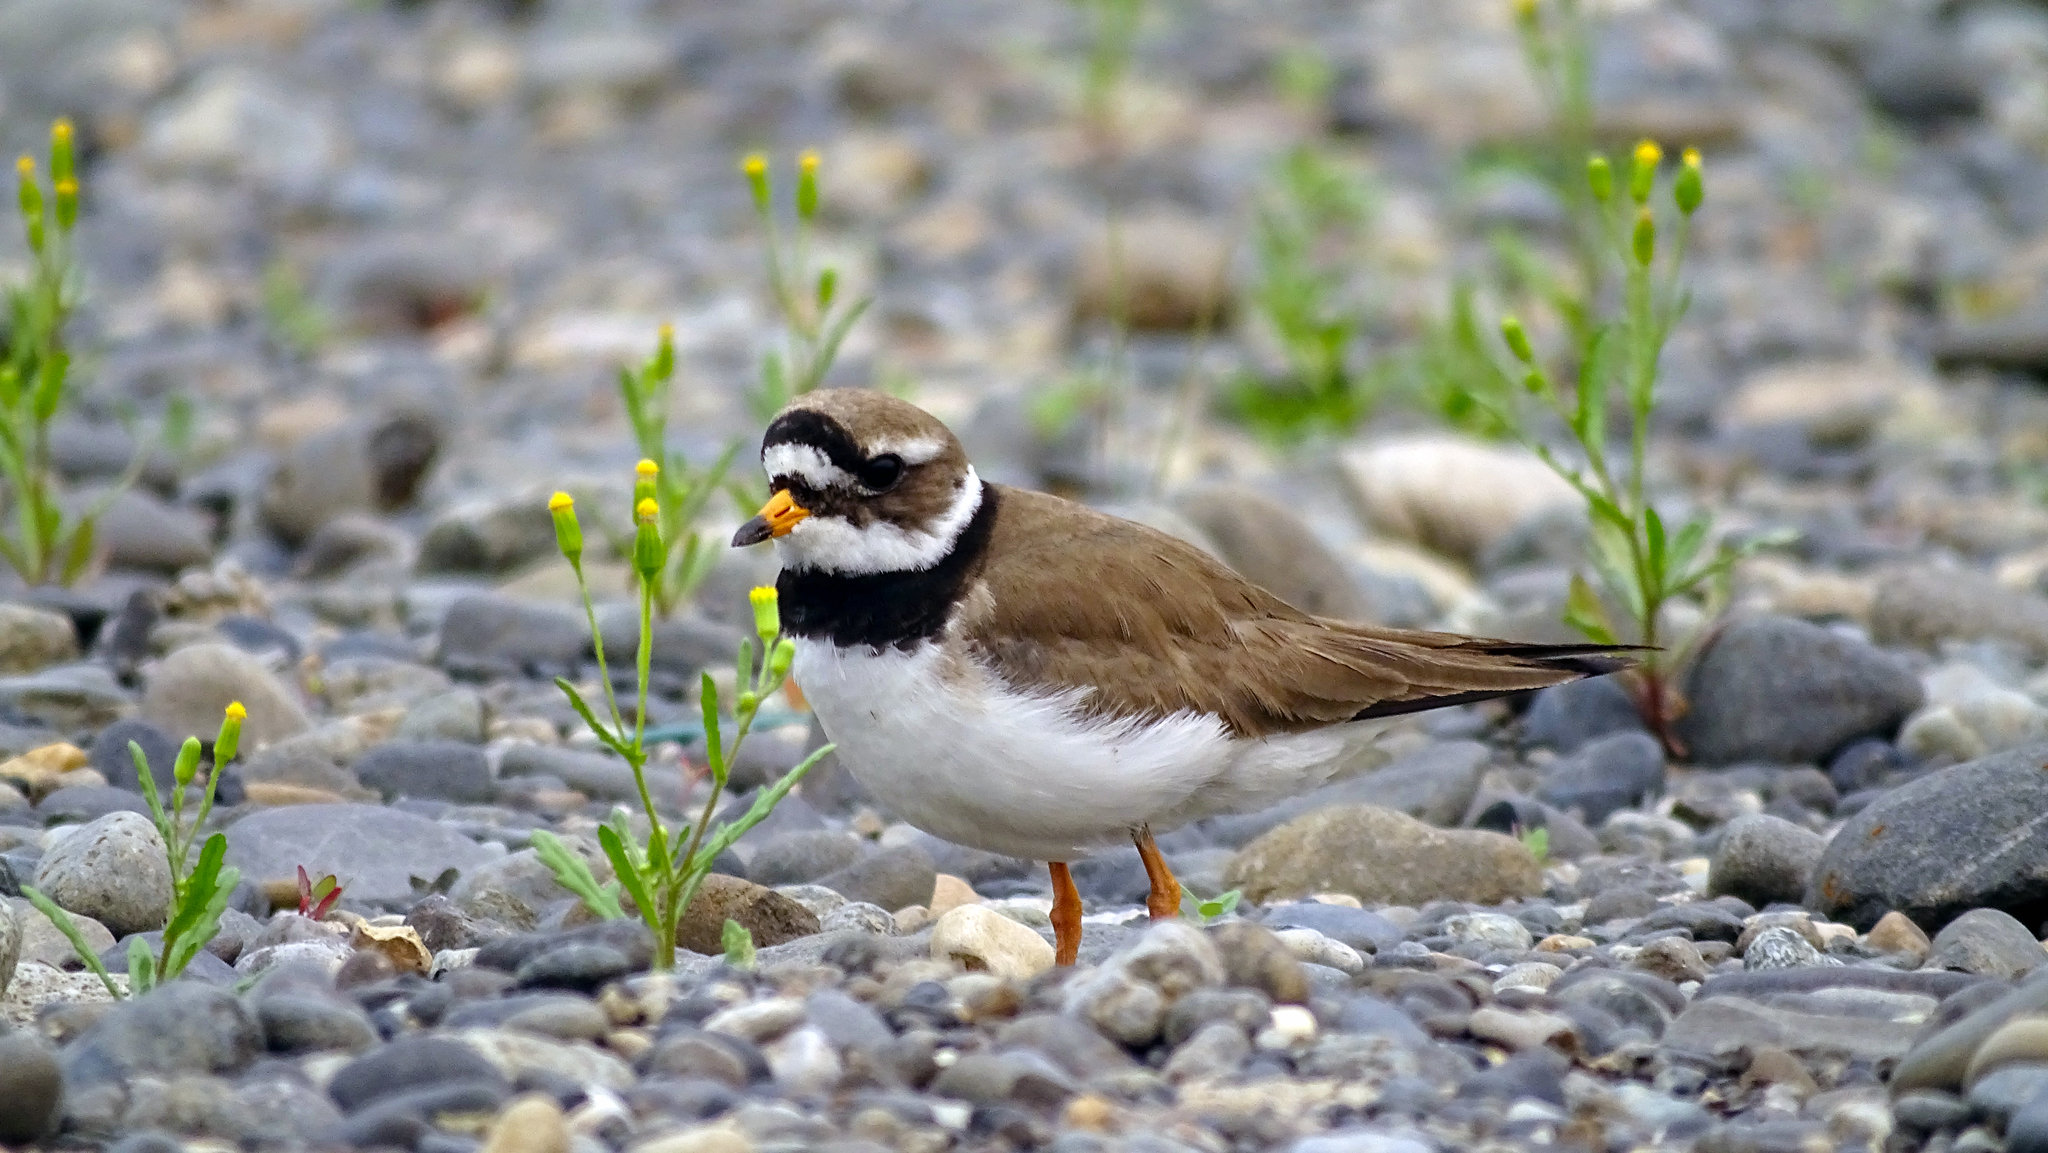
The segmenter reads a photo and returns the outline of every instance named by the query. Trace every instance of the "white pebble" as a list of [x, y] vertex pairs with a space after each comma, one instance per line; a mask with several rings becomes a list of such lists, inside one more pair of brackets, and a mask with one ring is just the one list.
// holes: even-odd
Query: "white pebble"
[[1318, 1031], [1316, 1019], [1308, 1009], [1297, 1005], [1282, 1005], [1273, 1007], [1267, 1024], [1257, 1035], [1255, 1042], [1259, 1048], [1267, 1050], [1284, 1050], [1314, 1040]]

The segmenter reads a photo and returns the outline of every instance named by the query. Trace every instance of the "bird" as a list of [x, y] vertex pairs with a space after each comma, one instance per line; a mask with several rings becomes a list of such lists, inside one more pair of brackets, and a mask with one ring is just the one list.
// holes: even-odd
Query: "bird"
[[1046, 863], [1052, 886], [1056, 965], [1076, 963], [1083, 911], [1069, 865], [1129, 838], [1149, 878], [1148, 913], [1155, 920], [1179, 915], [1182, 891], [1154, 836], [1209, 816], [1257, 810], [1356, 772], [1387, 717], [1484, 700], [1616, 671], [1631, 664], [1625, 645], [1519, 643], [1329, 619], [1300, 611], [1181, 538], [1055, 496], [981, 480], [954, 433], [915, 404], [882, 392], [838, 387], [801, 394], [769, 421], [759, 455], [772, 495], [732, 538], [734, 548], [774, 542], [782, 629], [795, 648], [790, 674], [846, 768], [876, 800], [909, 825], [963, 846]]

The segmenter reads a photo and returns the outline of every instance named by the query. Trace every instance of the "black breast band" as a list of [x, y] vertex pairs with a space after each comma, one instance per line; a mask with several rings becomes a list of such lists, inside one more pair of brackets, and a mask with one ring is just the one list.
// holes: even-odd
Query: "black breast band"
[[908, 648], [941, 635], [957, 601], [981, 566], [997, 515], [999, 501], [995, 486], [983, 483], [978, 508], [945, 557], [927, 570], [844, 575], [813, 569], [783, 568], [777, 582], [783, 628], [791, 636], [828, 641], [840, 647]]

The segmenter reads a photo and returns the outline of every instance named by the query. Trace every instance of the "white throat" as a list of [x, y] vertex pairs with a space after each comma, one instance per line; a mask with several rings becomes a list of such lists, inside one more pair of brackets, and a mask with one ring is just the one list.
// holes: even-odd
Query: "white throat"
[[927, 570], [942, 561], [981, 505], [984, 486], [970, 465], [959, 489], [946, 510], [925, 528], [909, 529], [883, 520], [858, 528], [842, 517], [813, 516], [797, 523], [786, 535], [775, 539], [778, 555], [785, 567], [848, 575]]

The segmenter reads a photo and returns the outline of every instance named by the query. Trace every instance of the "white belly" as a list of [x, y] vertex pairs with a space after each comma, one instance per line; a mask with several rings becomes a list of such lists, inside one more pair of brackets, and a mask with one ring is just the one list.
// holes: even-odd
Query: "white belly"
[[1033, 696], [1014, 692], [976, 662], [950, 659], [937, 644], [883, 652], [799, 639], [793, 674], [846, 767], [875, 798], [908, 823], [959, 844], [1036, 860], [1072, 860], [1122, 840], [1139, 824], [1163, 831], [1204, 816], [1259, 807], [1324, 783], [1359, 761], [1355, 754], [1378, 726], [1345, 725], [1306, 734], [1263, 740], [1235, 740], [1217, 718], [1190, 712], [1150, 724], [1085, 718], [1074, 708], [1081, 695]]

